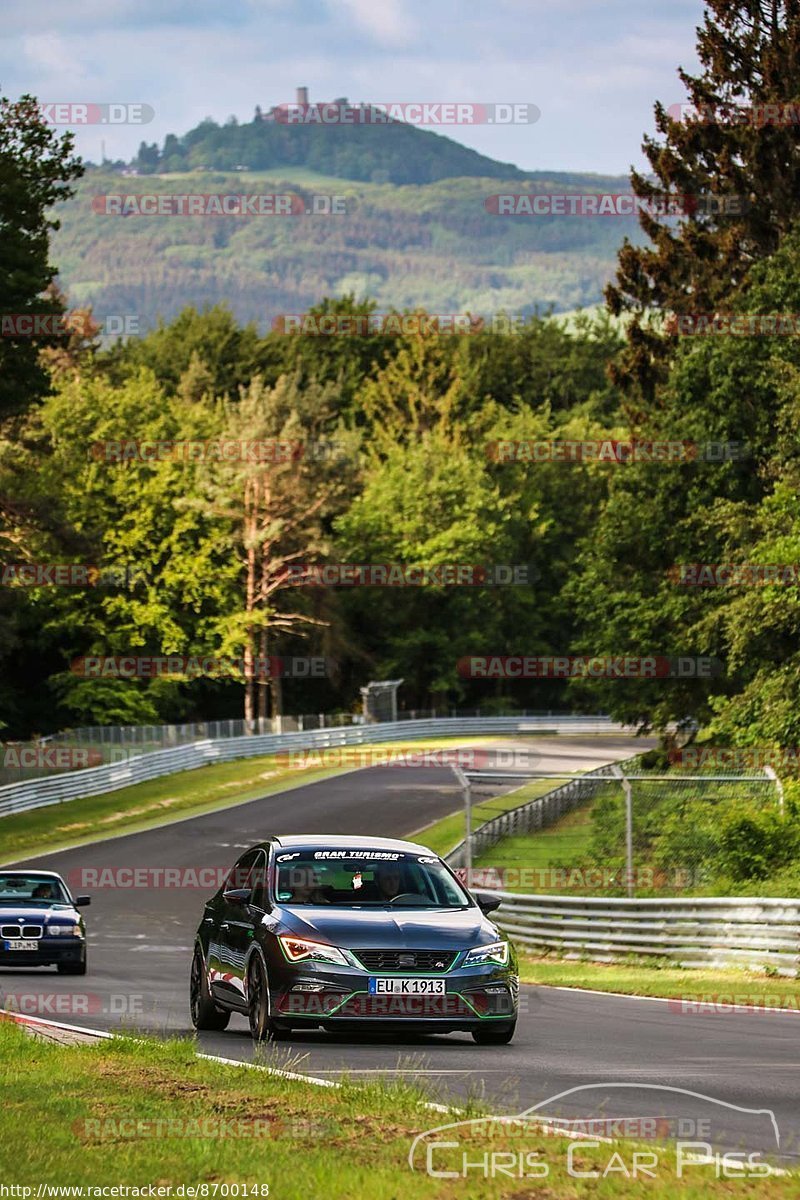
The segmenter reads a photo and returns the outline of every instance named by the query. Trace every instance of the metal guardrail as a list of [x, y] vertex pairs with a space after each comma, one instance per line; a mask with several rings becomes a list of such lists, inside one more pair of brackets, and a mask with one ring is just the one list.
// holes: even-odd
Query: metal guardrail
[[293, 733], [258, 735], [235, 738], [211, 739], [140, 755], [122, 764], [111, 764], [0, 787], [0, 817], [82, 797], [105, 794], [160, 777], [212, 764], [294, 750], [324, 749], [341, 746], [355, 746], [378, 742], [465, 735], [536, 732], [543, 733], [602, 734], [627, 733], [631, 731], [607, 717], [563, 716], [517, 717], [445, 718], [325, 729]]
[[[637, 761], [638, 755], [614, 764], [608, 764], [588, 771], [582, 776], [501, 814], [480, 826], [472, 834], [473, 859], [495, 845], [505, 837], [532, 832], [552, 824], [593, 796], [597, 788], [592, 781], [599, 777], [613, 779], [615, 768]], [[466, 847], [463, 841], [444, 857], [447, 862], [454, 870], [466, 866]], [[520, 787], [524, 786], [532, 780], [522, 780]]]
[[666, 900], [658, 899], [616, 899], [499, 893], [504, 900], [493, 918], [518, 946], [530, 951], [557, 953], [559, 958], [614, 962], [633, 956], [658, 956], [673, 965], [687, 967], [774, 967], [780, 974], [796, 976], [800, 967], [800, 899], [702, 898]]
[[[795, 976], [800, 970], [800, 899], [703, 898], [641, 899], [578, 897], [511, 893], [491, 888], [503, 901], [493, 918], [522, 950], [556, 954], [559, 958], [614, 962], [628, 958], [658, 957], [675, 966], [773, 968], [781, 974]], [[603, 766], [498, 816], [472, 832], [474, 856], [494, 846], [503, 837], [539, 830], [553, 823], [591, 797], [599, 777], [613, 780], [617, 768], [636, 762], [638, 757]], [[463, 868], [466, 859], [464, 841], [444, 857], [453, 869]]]

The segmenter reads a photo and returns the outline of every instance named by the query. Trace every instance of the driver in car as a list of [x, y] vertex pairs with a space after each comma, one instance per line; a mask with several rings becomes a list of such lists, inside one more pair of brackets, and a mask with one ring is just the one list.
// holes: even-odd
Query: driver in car
[[35, 887], [30, 898], [34, 899], [53, 899], [53, 889], [51, 884], [43, 882]]
[[321, 886], [321, 879], [319, 873], [312, 869], [295, 868], [291, 874], [292, 902], [296, 904], [309, 904], [313, 905], [330, 903]]
[[388, 863], [377, 866], [375, 872], [375, 884], [377, 891], [377, 899], [389, 902], [402, 892], [402, 877], [400, 867], [396, 864]]

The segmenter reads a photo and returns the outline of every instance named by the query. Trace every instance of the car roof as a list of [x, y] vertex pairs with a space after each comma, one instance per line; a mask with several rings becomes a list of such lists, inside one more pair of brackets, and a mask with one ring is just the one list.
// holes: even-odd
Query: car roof
[[[317, 847], [322, 846], [333, 848], [361, 848], [426, 854], [431, 855], [435, 854], [428, 847], [411, 841], [366, 835], [355, 835], [351, 836], [320, 834], [310, 834], [306, 835], [292, 835], [276, 837], [270, 840], [271, 844], [282, 847], [295, 848]], [[270, 843], [264, 843], [266, 849]]]
[[36, 868], [21, 869], [19, 868], [12, 869], [0, 868], [0, 877], [19, 876], [23, 877], [38, 876], [46, 876], [63, 882], [61, 875], [55, 872]]

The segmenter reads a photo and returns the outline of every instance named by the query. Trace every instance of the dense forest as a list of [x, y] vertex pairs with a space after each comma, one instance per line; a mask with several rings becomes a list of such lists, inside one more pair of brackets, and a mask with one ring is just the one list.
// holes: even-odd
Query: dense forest
[[[320, 712], [357, 706], [360, 686], [370, 679], [403, 678], [402, 702], [411, 709], [435, 705], [597, 709], [656, 728], [691, 720], [734, 744], [797, 746], [800, 702], [797, 573], [763, 574], [751, 568], [799, 561], [800, 345], [796, 336], [771, 336], [763, 316], [800, 312], [800, 250], [797, 125], [685, 124], [656, 109], [657, 136], [647, 147], [653, 174], [631, 180], [634, 191], [748, 192], [756, 201], [743, 212], [695, 212], [679, 222], [642, 217], [642, 238], [625, 242], [608, 296], [611, 316], [573, 321], [568, 330], [545, 316], [457, 334], [407, 321], [394, 333], [365, 321], [373, 304], [354, 294], [320, 292], [310, 314], [349, 334], [270, 333], [220, 305], [187, 307], [143, 336], [101, 349], [90, 313], [74, 311], [66, 335], [34, 347], [25, 338], [4, 338], [4, 436], [0, 448], [1, 549], [5, 570], [0, 596], [0, 718], [14, 737], [72, 724], [168, 721], [265, 712]], [[24, 282], [14, 312], [38, 310], [45, 287], [54, 310], [62, 305], [47, 250], [57, 180], [80, 186], [69, 142], [36, 125], [30, 104], [7, 105], [0, 154], [0, 194], [37, 185], [27, 211], [38, 215], [38, 236], [9, 224], [2, 269]], [[717, 104], [744, 93], [754, 102], [784, 101], [798, 86], [799, 21], [788, 4], [777, 30], [754, 19], [750, 6], [713, 0], [701, 40], [702, 75], [683, 79], [693, 100]], [[171, 673], [132, 679], [75, 669], [88, 656], [212, 656], [250, 663], [266, 656], [324, 656], [325, 677], [272, 679]], [[714, 664], [714, 670], [667, 670], [630, 678], [475, 677], [463, 661], [495, 655], [648, 657]], [[293, 570], [327, 563], [449, 565], [520, 568], [511, 583], [428, 582], [423, 586], [296, 586]], [[92, 564], [90, 585], [36, 585], [15, 569], [21, 564]], [[294, 446], [295, 452], [260, 461], [206, 449], [223, 445]], [[693, 586], [685, 567], [738, 563], [741, 575], [716, 576], [718, 586]], [[687, 334], [697, 313], [752, 316], [734, 326], [706, 323], [704, 336]], [[726, 51], [745, 47], [735, 67]]]
[[523, 180], [527, 173], [510, 164], [500, 163], [442, 135], [399, 121], [360, 124], [310, 123], [307, 116], [299, 124], [273, 119], [258, 108], [251, 122], [239, 124], [233, 116], [223, 126], [208, 118], [182, 136], [168, 134], [162, 147], [143, 142], [132, 165], [142, 174], [182, 172], [199, 168], [230, 171], [242, 168], [253, 170], [304, 167], [321, 174], [358, 181], [401, 184], [426, 184], [453, 177], [475, 177]]
[[[428, 184], [355, 183], [297, 168], [262, 172], [198, 172], [183, 176], [123, 177], [106, 169], [88, 168], [73, 197], [56, 208], [61, 227], [53, 236], [53, 252], [61, 285], [75, 303], [91, 304], [100, 321], [110, 316], [134, 318], [134, 330], [142, 334], [156, 327], [159, 316], [170, 321], [186, 306], [228, 305], [240, 323], [254, 322], [263, 334], [278, 313], [301, 313], [327, 296], [371, 297], [381, 310], [421, 306], [433, 312], [493, 314], [501, 310], [524, 316], [599, 304], [624, 235], [641, 240], [635, 216], [604, 217], [499, 215], [486, 209], [490, 197], [499, 193], [630, 192], [630, 183], [622, 178], [546, 176], [521, 183], [490, 178], [447, 178]], [[289, 195], [311, 208], [315, 196], [339, 198], [345, 212], [284, 217], [203, 215], [119, 216], [102, 211], [105, 196], [170, 196], [178, 193], [213, 195]]]

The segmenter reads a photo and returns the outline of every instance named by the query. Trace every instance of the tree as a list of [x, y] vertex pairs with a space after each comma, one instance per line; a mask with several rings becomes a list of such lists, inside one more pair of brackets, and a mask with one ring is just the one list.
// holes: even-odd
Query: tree
[[196, 473], [194, 489], [182, 507], [201, 516], [216, 529], [217, 544], [239, 575], [239, 593], [235, 605], [220, 614], [215, 633], [221, 655], [243, 660], [245, 693], [244, 716], [247, 721], [267, 716], [267, 688], [272, 690], [273, 714], [281, 713], [280, 678], [266, 669], [267, 660], [274, 657], [279, 636], [324, 623], [309, 608], [298, 591], [287, 588], [287, 568], [323, 553], [326, 545], [325, 522], [334, 515], [346, 496], [352, 467], [352, 453], [322, 453], [320, 447], [339, 444], [346, 435], [340, 429], [330, 443], [336, 417], [334, 389], [313, 384], [302, 385], [297, 377], [284, 376], [270, 389], [257, 377], [236, 401], [225, 401], [221, 438], [232, 446], [262, 445], [261, 459], [235, 456]]
[[28, 94], [14, 102], [0, 96], [0, 292], [3, 312], [9, 319], [0, 341], [0, 418], [22, 412], [44, 394], [49, 383], [38, 356], [42, 344], [56, 344], [57, 338], [24, 335], [18, 322], [20, 315], [61, 313], [62, 306], [54, 294], [44, 296], [54, 281], [55, 269], [49, 262], [49, 234], [60, 225], [49, 213], [55, 204], [73, 194], [69, 183], [84, 174], [80, 160], [72, 155], [73, 134], [57, 135], [41, 116], [37, 101]]
[[[664, 335], [661, 319], [649, 319], [655, 313], [712, 313], [727, 306], [755, 263], [773, 253], [800, 213], [800, 126], [797, 121], [800, 98], [800, 3], [796, 0], [709, 0], [696, 42], [703, 72], [696, 76], [678, 70], [697, 117], [681, 121], [657, 102], [654, 121], [661, 138], [645, 137], [643, 147], [656, 180], [634, 171], [630, 177], [635, 195], [649, 201], [668, 194], [697, 198], [697, 207], [678, 223], [642, 210], [639, 222], [651, 245], [632, 245], [627, 238], [620, 252], [616, 282], [608, 285], [605, 296], [612, 314], [631, 313], [626, 350], [613, 378], [646, 405], [652, 402], [657, 381], [664, 378], [664, 362], [676, 338]], [[717, 212], [712, 197], [726, 206]]]

